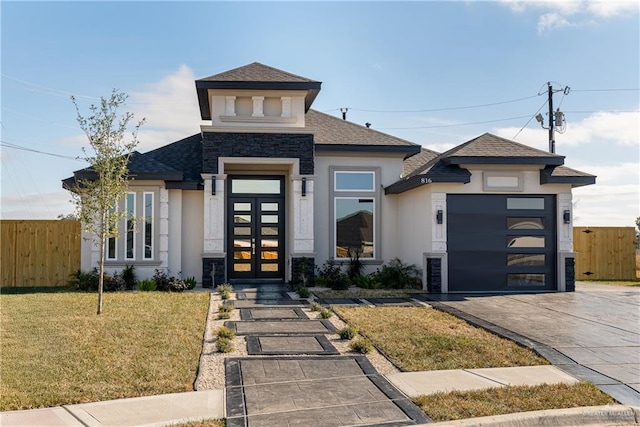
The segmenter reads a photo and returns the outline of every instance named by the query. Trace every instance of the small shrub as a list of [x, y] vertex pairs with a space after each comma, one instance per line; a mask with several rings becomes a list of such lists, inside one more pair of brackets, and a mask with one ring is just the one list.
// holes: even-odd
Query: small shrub
[[227, 339], [232, 340], [235, 336], [235, 331], [229, 328], [222, 326], [216, 330], [216, 336], [220, 339]]
[[124, 282], [125, 288], [127, 290], [133, 290], [137, 284], [137, 280], [135, 272], [135, 268], [133, 265], [127, 264], [125, 268], [122, 271], [122, 278]]
[[333, 312], [330, 309], [322, 308], [319, 312], [320, 317], [323, 319], [327, 319], [333, 316]]
[[89, 272], [84, 272], [80, 270], [74, 273], [70, 276], [69, 285], [74, 286], [77, 290], [84, 291], [97, 291], [98, 287], [99, 279], [99, 274], [96, 268]]
[[234, 306], [230, 304], [219, 304], [218, 307], [218, 312], [226, 313], [230, 313], [234, 310]]
[[353, 339], [356, 335], [357, 333], [357, 329], [352, 326], [347, 326], [343, 328], [337, 331], [337, 332], [341, 339], [345, 340], [349, 340]]
[[321, 311], [323, 308], [319, 303], [315, 302], [314, 301], [311, 305], [310, 309], [314, 312]]
[[112, 276], [104, 275], [103, 290], [106, 292], [113, 292], [125, 290], [126, 286], [122, 276], [120, 273], [116, 273]]
[[306, 287], [303, 286], [303, 287], [298, 288], [297, 291], [296, 291], [300, 298], [308, 298], [312, 295], [311, 294], [310, 290]]
[[372, 349], [372, 345], [368, 339], [364, 338], [359, 338], [350, 342], [349, 346], [351, 350], [357, 353], [364, 354], [365, 354], [369, 353]]
[[326, 261], [323, 265], [321, 269], [318, 270], [318, 281], [321, 285], [329, 287], [334, 290], [344, 290], [348, 289], [349, 285], [349, 280], [347, 275], [342, 271], [340, 266], [332, 264], [330, 261]]
[[420, 276], [420, 270], [415, 265], [403, 263], [399, 258], [395, 258], [385, 265], [376, 274], [377, 278], [381, 283], [384, 288], [402, 289], [403, 288], [420, 288], [421, 284], [419, 274]]
[[233, 291], [233, 287], [230, 284], [227, 283], [219, 285], [216, 288], [219, 293], [221, 298], [224, 300], [229, 299], [231, 296], [231, 292]]
[[194, 276], [190, 276], [183, 280], [187, 286], [187, 289], [191, 290], [195, 288], [197, 284], [197, 282]]
[[220, 319], [230, 319], [231, 315], [231, 313], [229, 312], [219, 312], [217, 318]]
[[164, 271], [165, 270], [156, 269], [153, 277], [156, 282], [156, 289], [160, 291], [169, 292], [181, 292], [187, 289], [186, 283], [181, 279], [174, 276], [169, 276], [168, 272]]
[[155, 281], [152, 277], [148, 279], [140, 280], [137, 281], [137, 286], [140, 291], [155, 291], [157, 286]]
[[367, 289], [377, 289], [381, 288], [381, 284], [378, 279], [376, 274], [370, 274], [372, 275], [360, 276], [355, 277], [352, 279], [352, 284], [360, 288]]
[[216, 348], [218, 352], [223, 353], [228, 353], [233, 351], [234, 349], [233, 343], [231, 339], [227, 338], [219, 338], [216, 342]]

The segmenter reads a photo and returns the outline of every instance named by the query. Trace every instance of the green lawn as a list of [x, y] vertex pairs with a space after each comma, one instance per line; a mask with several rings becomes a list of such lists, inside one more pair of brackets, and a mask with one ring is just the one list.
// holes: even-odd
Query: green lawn
[[[388, 358], [403, 371], [458, 369], [541, 365], [549, 363], [530, 350], [471, 325], [453, 316], [433, 309], [398, 307], [357, 307], [353, 308], [337, 307], [335, 311], [350, 324], [355, 326]], [[442, 393], [414, 398], [414, 402], [435, 421], [442, 421], [539, 410], [601, 405], [614, 403], [613, 399], [603, 393], [593, 384], [583, 382], [573, 385], [556, 384], [552, 385], [495, 388], [477, 391]]]
[[0, 297], [0, 317], [2, 352], [0, 371], [2, 382], [0, 397], [0, 411], [24, 409], [193, 390], [201, 349], [209, 298], [207, 293], [182, 294], [153, 292], [106, 293], [104, 297], [104, 313], [96, 316], [97, 295], [92, 293], [12, 293], [3, 291]]
[[531, 351], [479, 328], [470, 325], [464, 321], [446, 313], [422, 307], [358, 307], [354, 308], [340, 307], [335, 309], [338, 313], [372, 341], [374, 345], [402, 370], [411, 371], [497, 367], [524, 366], [548, 364], [548, 362]]

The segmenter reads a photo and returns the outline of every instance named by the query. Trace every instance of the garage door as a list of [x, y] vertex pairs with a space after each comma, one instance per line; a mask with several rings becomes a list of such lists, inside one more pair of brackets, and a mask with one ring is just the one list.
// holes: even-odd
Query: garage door
[[456, 195], [448, 194], [447, 199], [448, 278], [450, 292], [508, 292], [556, 290], [556, 250], [555, 195], [531, 196], [493, 195]]

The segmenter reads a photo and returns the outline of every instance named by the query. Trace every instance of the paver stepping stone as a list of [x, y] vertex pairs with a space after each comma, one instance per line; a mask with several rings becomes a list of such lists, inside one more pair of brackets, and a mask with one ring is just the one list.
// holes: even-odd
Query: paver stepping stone
[[308, 317], [301, 308], [295, 307], [290, 308], [257, 308], [241, 309], [240, 314], [241, 320], [263, 320], [286, 319], [308, 319]]
[[233, 321], [225, 322], [225, 326], [235, 330], [237, 335], [269, 335], [278, 334], [299, 335], [322, 334], [330, 334], [335, 332], [335, 327], [327, 319], [319, 319], [315, 320], [274, 320], [252, 321]]
[[324, 358], [311, 357], [293, 358], [234, 358], [226, 360], [227, 398], [227, 426], [231, 427], [247, 425], [251, 427], [280, 425], [321, 426], [383, 425], [390, 426], [412, 425], [430, 422], [428, 417], [377, 373], [365, 356], [348, 357], [328, 356]]
[[245, 308], [256, 308], [268, 306], [269, 307], [281, 306], [294, 307], [303, 307], [308, 305], [308, 301], [304, 300], [252, 300], [249, 299], [245, 300], [237, 300], [233, 301], [233, 306], [240, 309]]
[[236, 293], [237, 299], [240, 300], [278, 300], [283, 299], [287, 300], [290, 299], [287, 293], [278, 291], [270, 292], [241, 291]]
[[339, 353], [324, 335], [314, 335], [312, 336], [247, 336], [247, 344], [248, 354], [254, 355], [299, 355], [303, 354], [316, 355], [338, 355]]

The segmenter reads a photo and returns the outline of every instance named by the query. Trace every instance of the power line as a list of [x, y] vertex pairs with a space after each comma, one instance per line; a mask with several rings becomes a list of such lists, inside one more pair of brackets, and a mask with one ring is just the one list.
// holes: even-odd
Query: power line
[[602, 89], [573, 89], [572, 87], [571, 91], [574, 92], [607, 92], [628, 91], [640, 91], [640, 88], [622, 88]]
[[512, 139], [515, 140], [517, 137], [522, 131], [531, 121], [541, 110], [547, 104], [548, 100], [545, 100], [545, 101], [540, 107], [528, 120], [523, 126], [516, 134]]
[[527, 116], [521, 116], [506, 118], [484, 121], [463, 123], [446, 125], [423, 126], [409, 127], [396, 127], [378, 128], [378, 130], [393, 130], [416, 129], [422, 129], [441, 128], [463, 126], [481, 124], [491, 123], [505, 121], [521, 119], [525, 118], [529, 118], [528, 114]]
[[0, 141], [0, 146], [7, 148], [11, 148], [30, 152], [47, 155], [65, 159], [74, 160], [83, 162], [85, 161], [79, 158], [80, 157], [75, 157], [69, 156], [37, 150], [22, 146], [5, 141]]

